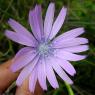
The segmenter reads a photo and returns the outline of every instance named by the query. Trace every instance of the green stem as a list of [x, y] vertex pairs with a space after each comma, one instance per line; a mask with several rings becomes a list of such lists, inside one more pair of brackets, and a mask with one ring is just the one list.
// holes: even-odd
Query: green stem
[[65, 85], [67, 89], [69, 95], [74, 95], [74, 93], [71, 87], [68, 83], [65, 82]]

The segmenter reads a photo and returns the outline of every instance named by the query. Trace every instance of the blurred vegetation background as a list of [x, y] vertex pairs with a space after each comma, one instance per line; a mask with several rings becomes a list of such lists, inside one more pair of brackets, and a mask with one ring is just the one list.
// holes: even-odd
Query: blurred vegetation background
[[[4, 32], [6, 29], [10, 29], [10, 28], [7, 23], [8, 19], [11, 18], [15, 19], [27, 28], [30, 29], [30, 27], [28, 23], [28, 16], [29, 10], [35, 6], [36, 4], [40, 4], [42, 5], [43, 13], [43, 17], [44, 17], [46, 10], [50, 2], [55, 2], [56, 7], [56, 11], [55, 15], [57, 15], [60, 10], [63, 7], [61, 6], [65, 6], [68, 8], [68, 12], [67, 17], [63, 26], [60, 32], [60, 33], [65, 32], [68, 30], [78, 27], [84, 27], [86, 32], [83, 35], [83, 37], [85, 37], [89, 39], [89, 46], [90, 48], [88, 52], [85, 53], [89, 55], [88, 56], [87, 59], [77, 62], [72, 62], [77, 71], [77, 73], [75, 77], [73, 77], [74, 82], [75, 83], [71, 86], [65, 83], [61, 80], [59, 79], [60, 88], [56, 90], [52, 89], [48, 84], [48, 91], [44, 93], [46, 94], [44, 95], [95, 95], [95, 0], [0, 0], [0, 63], [2, 63], [11, 58], [15, 55], [15, 53], [23, 46], [21, 46], [16, 43], [15, 43], [8, 39], [4, 36]], [[5, 95], [10, 95], [10, 93], [13, 93], [15, 92], [15, 88], [17, 88], [13, 86], [4, 93], [9, 93]]]

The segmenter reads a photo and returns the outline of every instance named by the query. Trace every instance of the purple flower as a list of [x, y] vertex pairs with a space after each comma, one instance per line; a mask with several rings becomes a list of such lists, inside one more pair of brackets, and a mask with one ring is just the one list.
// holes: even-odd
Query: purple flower
[[6, 30], [5, 35], [10, 39], [20, 44], [25, 45], [25, 47], [20, 50], [15, 56], [13, 60], [13, 63], [10, 68], [13, 72], [15, 72], [21, 69], [23, 70], [21, 72], [17, 79], [16, 83], [19, 87], [25, 79], [29, 76], [29, 88], [31, 92], [34, 92], [36, 83], [38, 79], [40, 86], [44, 89], [42, 90], [47, 90], [46, 77], [47, 79], [53, 88], [55, 88], [55, 89], [59, 87], [54, 71], [66, 82], [70, 84], [74, 83], [73, 82], [68, 76], [66, 73], [67, 73], [72, 76], [75, 76], [73, 75], [77, 73], [76, 72], [74, 68], [70, 63], [69, 61], [78, 61], [86, 58], [86, 56], [77, 54], [76, 53], [82, 52], [88, 50], [88, 46], [84, 44], [88, 44], [88, 40], [86, 38], [78, 37], [85, 32], [83, 28], [79, 28], [73, 29], [57, 37], [55, 37], [58, 32], [60, 29], [61, 28], [66, 16], [67, 9], [63, 7], [60, 12], [58, 16], [54, 22], [54, 17], [55, 7], [54, 3], [50, 3], [50, 4], [47, 10], [44, 22], [43, 24], [41, 7], [40, 5], [36, 5], [36, 7], [32, 10], [29, 13], [29, 23], [31, 27], [33, 34], [33, 35], [25, 28], [20, 24], [11, 18], [8, 22], [11, 27], [15, 32], [8, 30]]

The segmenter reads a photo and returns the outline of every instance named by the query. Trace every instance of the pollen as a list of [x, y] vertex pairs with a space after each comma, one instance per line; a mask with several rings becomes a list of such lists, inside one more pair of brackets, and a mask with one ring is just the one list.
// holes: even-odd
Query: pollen
[[39, 54], [43, 56], [47, 56], [53, 53], [53, 50], [50, 44], [43, 42], [45, 43], [40, 43], [38, 46], [38, 50]]

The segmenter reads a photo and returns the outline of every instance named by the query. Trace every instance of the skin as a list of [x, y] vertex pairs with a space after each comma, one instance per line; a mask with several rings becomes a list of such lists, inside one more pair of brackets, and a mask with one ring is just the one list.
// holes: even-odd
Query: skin
[[[9, 68], [12, 63], [10, 59], [9, 61], [5, 62], [5, 63], [0, 65], [0, 93], [2, 93], [16, 80], [20, 72], [21, 71], [19, 71], [15, 73], [11, 72], [9, 69]], [[38, 82], [36, 85], [36, 88], [34, 94], [29, 91], [28, 84], [28, 78], [23, 82], [22, 86], [18, 87], [17, 87], [15, 95], [43, 95], [43, 91], [40, 86]]]

